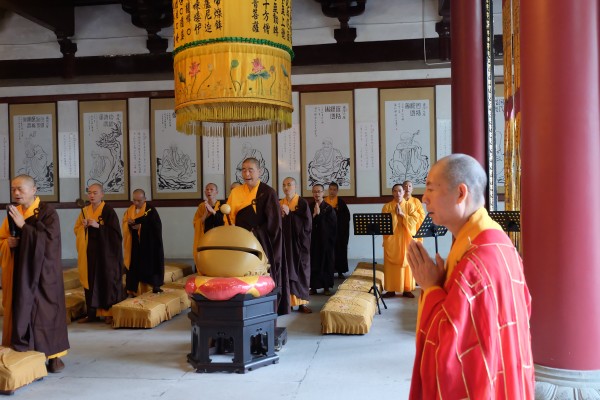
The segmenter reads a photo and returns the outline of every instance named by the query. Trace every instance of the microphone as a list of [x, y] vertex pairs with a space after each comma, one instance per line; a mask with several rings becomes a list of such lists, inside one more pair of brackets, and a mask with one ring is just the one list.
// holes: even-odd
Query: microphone
[[11, 204], [7, 204], [6, 206], [8, 222], [10, 234], [10, 236], [15, 237], [17, 236], [16, 226], [13, 218], [10, 214], [10, 208]]

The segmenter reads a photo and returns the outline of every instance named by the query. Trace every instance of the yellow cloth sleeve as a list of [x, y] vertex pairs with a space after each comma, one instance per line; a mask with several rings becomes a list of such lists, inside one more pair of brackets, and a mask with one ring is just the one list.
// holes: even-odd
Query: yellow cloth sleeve
[[[252, 203], [256, 196], [260, 182], [251, 190], [246, 183], [233, 189], [230, 194], [227, 204], [231, 206], [231, 211], [229, 216], [231, 221], [231, 225], [235, 225], [235, 221], [237, 213], [244, 208], [252, 204], [255, 212], [257, 207]], [[227, 218], [227, 216], [224, 216], [224, 221], [225, 225], [229, 225]]]
[[[76, 247], [78, 255], [78, 270], [81, 284], [85, 289], [89, 289], [88, 279], [87, 258], [87, 249], [88, 243], [87, 230], [83, 224], [83, 216], [81, 212], [77, 219], [74, 227], [74, 231], [76, 238]], [[93, 210], [93, 206], [89, 205], [83, 208], [83, 213], [86, 219], [92, 219], [98, 221], [103, 209], [105, 203], [102, 201], [96, 210]]]

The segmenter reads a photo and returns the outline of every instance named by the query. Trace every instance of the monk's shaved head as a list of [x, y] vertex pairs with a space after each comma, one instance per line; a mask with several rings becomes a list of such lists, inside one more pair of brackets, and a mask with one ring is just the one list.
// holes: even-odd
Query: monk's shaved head
[[30, 176], [25, 174], [21, 174], [13, 178], [13, 182], [14, 181], [20, 180], [22, 184], [25, 184], [31, 187], [36, 187], [35, 180]]
[[94, 187], [99, 188], [97, 189], [101, 192], [100, 193], [104, 194], [103, 186], [102, 185], [98, 183], [94, 183], [89, 186], [88, 189], [89, 190]]
[[137, 194], [141, 194], [145, 200], [146, 197], [145, 192], [143, 189], [139, 188], [133, 191], [133, 195]]
[[260, 164], [258, 160], [256, 158], [252, 157], [247, 157], [243, 162], [243, 164], [250, 163], [254, 164], [257, 169], [260, 169]]
[[473, 200], [479, 208], [485, 204], [484, 194], [487, 183], [487, 176], [481, 164], [474, 158], [465, 154], [453, 154], [439, 160], [434, 166], [434, 168], [440, 168], [442, 175], [450, 188], [455, 188], [462, 183], [466, 185], [473, 198]]

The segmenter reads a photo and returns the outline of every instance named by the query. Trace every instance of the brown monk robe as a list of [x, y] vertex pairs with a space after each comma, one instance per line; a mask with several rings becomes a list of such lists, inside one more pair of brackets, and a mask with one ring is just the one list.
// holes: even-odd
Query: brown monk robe
[[[227, 203], [231, 208], [229, 219], [233, 225], [239, 226], [252, 232], [260, 243], [269, 261], [270, 267], [269, 272], [276, 285], [280, 290], [278, 297], [278, 314], [282, 315], [290, 313], [290, 298], [287, 269], [283, 255], [283, 244], [281, 211], [277, 195], [273, 188], [259, 181], [260, 171], [258, 160], [249, 157], [242, 163], [242, 173], [245, 183], [233, 189], [230, 194]], [[225, 216], [225, 224], [230, 224]]]
[[122, 236], [118, 218], [114, 210], [102, 200], [104, 193], [102, 187], [96, 183], [88, 187], [88, 196], [91, 204], [83, 208], [83, 215], [80, 214], [75, 224], [74, 229], [78, 254], [78, 265], [81, 284], [84, 288], [88, 315], [82, 322], [90, 322], [96, 320], [98, 316], [105, 317], [105, 322], [112, 323], [112, 314], [111, 307], [123, 299], [122, 277], [124, 267], [122, 247]]
[[324, 288], [324, 295], [331, 295], [330, 289], [334, 287], [334, 258], [337, 228], [337, 217], [335, 209], [323, 200], [324, 187], [317, 183], [312, 189], [314, 201], [310, 206], [312, 213], [312, 232], [310, 252], [311, 273], [310, 280], [310, 293], [315, 295], [317, 289]]
[[4, 314], [2, 345], [20, 351], [34, 350], [44, 353], [49, 359], [47, 367], [49, 372], [58, 372], [64, 368], [64, 364], [60, 358], [66, 354], [69, 348], [61, 258], [61, 240], [59, 219], [55, 210], [35, 196], [36, 189], [34, 181], [30, 176], [22, 175], [15, 178], [11, 183], [11, 191], [13, 199], [19, 206], [8, 206], [8, 215], [0, 229], [0, 244]]
[[309, 299], [310, 275], [310, 252], [312, 225], [312, 217], [308, 202], [299, 196], [296, 192], [296, 182], [294, 178], [289, 177], [284, 179], [283, 184], [284, 198], [280, 200], [282, 217], [285, 255], [289, 278], [291, 307], [299, 306], [299, 311], [311, 314], [312, 310], [308, 307]]
[[134, 296], [141, 292], [141, 284], [149, 285], [154, 293], [162, 292], [161, 287], [164, 283], [164, 253], [162, 235], [162, 223], [157, 210], [152, 204], [146, 201], [145, 192], [141, 189], [135, 189], [132, 196], [132, 205], [125, 212], [122, 223], [124, 250], [124, 263], [127, 269], [126, 280], [126, 288], [129, 295]]
[[324, 201], [332, 207], [333, 207], [336, 213], [336, 232], [335, 253], [334, 257], [335, 269], [338, 275], [338, 278], [345, 278], [344, 273], [348, 272], [348, 247], [350, 228], [351, 213], [344, 200], [338, 196], [339, 185], [335, 182], [331, 182], [328, 187], [328, 196], [324, 197]]

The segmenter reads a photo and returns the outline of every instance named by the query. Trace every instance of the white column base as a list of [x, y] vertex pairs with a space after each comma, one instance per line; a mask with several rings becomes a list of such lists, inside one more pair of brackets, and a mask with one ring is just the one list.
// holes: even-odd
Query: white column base
[[600, 370], [581, 371], [560, 369], [542, 366], [535, 364], [535, 378], [536, 382], [535, 391], [535, 400], [600, 400]]

